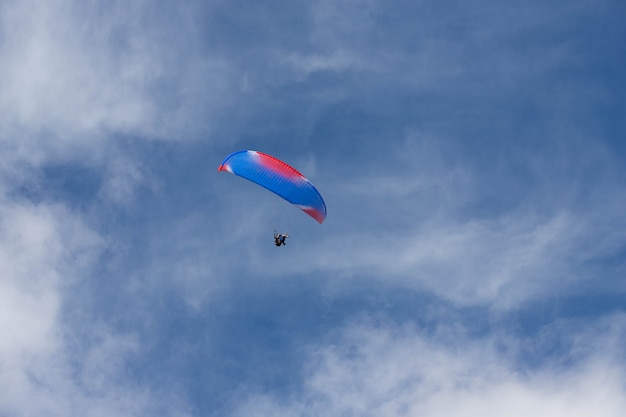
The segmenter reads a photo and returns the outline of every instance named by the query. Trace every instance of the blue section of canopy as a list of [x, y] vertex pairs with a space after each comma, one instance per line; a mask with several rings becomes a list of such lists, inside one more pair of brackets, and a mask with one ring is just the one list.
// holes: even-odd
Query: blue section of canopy
[[220, 166], [218, 171], [227, 171], [251, 181], [271, 191], [304, 211], [320, 223], [324, 221], [326, 214], [326, 206], [320, 194], [310, 181], [295, 169], [279, 159], [260, 152], [247, 150], [233, 153], [226, 157]]

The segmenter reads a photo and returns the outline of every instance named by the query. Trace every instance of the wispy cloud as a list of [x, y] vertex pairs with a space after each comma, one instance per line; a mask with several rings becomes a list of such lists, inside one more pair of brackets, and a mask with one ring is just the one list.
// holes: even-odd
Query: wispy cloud
[[[580, 415], [618, 416], [626, 403], [624, 384], [626, 373], [619, 359], [624, 351], [620, 343], [603, 344], [602, 337], [624, 339], [624, 317], [618, 315], [608, 319], [600, 326], [585, 333], [577, 340], [570, 340], [563, 354], [573, 360], [574, 365], [563, 369], [558, 363], [536, 371], [522, 371], [516, 362], [516, 353], [502, 349], [502, 340], [498, 337], [483, 339], [467, 339], [460, 328], [441, 328], [433, 334], [427, 334], [411, 326], [375, 325], [366, 322], [350, 325], [325, 344], [312, 347], [302, 391], [285, 398], [253, 394], [237, 409], [234, 415], [361, 415], [424, 415], [428, 416], [519, 415], [561, 416]], [[586, 343], [593, 348], [581, 355], [577, 350], [581, 343]], [[540, 340], [534, 345], [541, 350]]]
[[[24, 200], [12, 201], [2, 196], [0, 210], [0, 330], [3, 336], [0, 345], [0, 382], [4, 388], [0, 397], [0, 410], [7, 415], [27, 415], [32, 414], [65, 415], [77, 412], [87, 415], [102, 415], [112, 412], [124, 415], [134, 415], [148, 404], [144, 395], [131, 389], [119, 387], [116, 378], [120, 370], [110, 358], [122, 357], [128, 346], [110, 333], [107, 341], [93, 346], [86, 352], [87, 360], [78, 362], [68, 354], [70, 339], [77, 334], [66, 326], [64, 318], [64, 290], [86, 277], [103, 248], [104, 241], [82, 221], [80, 217], [58, 204], [34, 204]], [[82, 375], [76, 379], [76, 372]]]
[[125, 5], [120, 3], [104, 5], [97, 3], [85, 4], [68, 0], [45, 2], [28, 0], [3, 4], [1, 11], [3, 47], [0, 53], [3, 63], [0, 73], [0, 102], [3, 140], [19, 135], [24, 143], [29, 136], [45, 136], [36, 143], [48, 152], [67, 152], [64, 146], [75, 150], [81, 146], [91, 150], [108, 135], [130, 135], [154, 139], [177, 140], [209, 134], [213, 123], [196, 109], [201, 104], [206, 111], [214, 102], [216, 111], [228, 103], [230, 94], [224, 92], [232, 86], [231, 71], [221, 58], [204, 58], [196, 52], [203, 42], [196, 36], [195, 5], [171, 8], [167, 14], [167, 25], [164, 13], [155, 14], [154, 9], [164, 6], [145, 1]]

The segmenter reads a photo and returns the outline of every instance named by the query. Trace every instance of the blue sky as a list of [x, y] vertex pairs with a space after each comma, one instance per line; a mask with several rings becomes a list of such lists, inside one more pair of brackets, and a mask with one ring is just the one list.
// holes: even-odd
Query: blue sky
[[[171, 416], [621, 416], [626, 406], [626, 87], [626, 7], [621, 1], [372, 1], [254, 2], [250, 1], [100, 2], [19, 0], [0, 2], [0, 387], [0, 415]], [[216, 169], [226, 155], [240, 149], [257, 149], [283, 159], [308, 176], [325, 198], [329, 216], [322, 226], [267, 191]], [[274, 228], [291, 233], [287, 247], [276, 248], [271, 240]]]

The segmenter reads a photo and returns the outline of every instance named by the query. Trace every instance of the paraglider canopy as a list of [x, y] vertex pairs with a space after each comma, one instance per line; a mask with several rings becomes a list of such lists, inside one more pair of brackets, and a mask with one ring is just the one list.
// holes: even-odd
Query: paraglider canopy
[[247, 179], [271, 191], [302, 210], [321, 224], [326, 218], [326, 206], [319, 192], [307, 178], [288, 164], [270, 155], [261, 152], [250, 150], [243, 150], [228, 155], [219, 167], [217, 172], [226, 171]]

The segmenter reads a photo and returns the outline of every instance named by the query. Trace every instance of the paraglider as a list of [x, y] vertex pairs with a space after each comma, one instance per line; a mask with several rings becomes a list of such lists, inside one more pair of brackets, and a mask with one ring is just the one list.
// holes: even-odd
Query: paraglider
[[286, 243], [285, 239], [289, 237], [289, 235], [287, 234], [280, 234], [275, 232], [277, 231], [274, 231], [274, 235], [275, 245], [277, 246], [286, 245]]
[[249, 180], [271, 191], [297, 207], [321, 224], [327, 218], [326, 206], [319, 192], [307, 178], [288, 164], [272, 156], [261, 152], [250, 150], [243, 150], [228, 155], [220, 165], [217, 172], [226, 171]]

